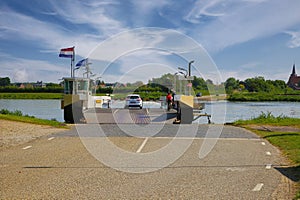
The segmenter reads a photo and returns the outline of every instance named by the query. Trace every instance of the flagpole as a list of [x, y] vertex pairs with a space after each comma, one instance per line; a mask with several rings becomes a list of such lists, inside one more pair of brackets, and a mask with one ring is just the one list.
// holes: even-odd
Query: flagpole
[[73, 46], [73, 54], [71, 60], [71, 77], [75, 77], [74, 63], [75, 59], [75, 46]]
[[71, 58], [71, 79], [73, 76], [73, 72], [72, 59], [74, 58]]

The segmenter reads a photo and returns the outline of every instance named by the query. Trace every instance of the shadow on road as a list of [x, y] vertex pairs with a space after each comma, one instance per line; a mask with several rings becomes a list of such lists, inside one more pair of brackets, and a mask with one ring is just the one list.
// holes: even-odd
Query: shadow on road
[[299, 182], [300, 180], [300, 164], [299, 166], [289, 167], [273, 167], [277, 170], [283, 175], [290, 179], [291, 180], [295, 182]]
[[178, 113], [165, 113], [161, 115], [160, 116], [155, 118], [155, 119], [152, 120], [152, 122], [165, 122], [167, 120], [174, 119], [172, 118], [176, 119], [175, 118], [177, 114]]

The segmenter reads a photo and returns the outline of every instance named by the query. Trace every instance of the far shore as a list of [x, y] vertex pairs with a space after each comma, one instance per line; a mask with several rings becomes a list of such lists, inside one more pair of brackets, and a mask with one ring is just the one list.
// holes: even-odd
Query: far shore
[[[246, 93], [240, 92], [242, 93], [235, 93], [230, 95], [226, 94], [208, 95], [201, 96], [194, 98], [200, 101], [215, 101], [226, 100], [234, 102], [266, 102], [271, 101], [292, 102], [300, 102], [300, 94], [293, 94], [286, 95], [282, 94], [260, 93], [261, 92], [255, 93], [256, 92], [250, 93]], [[0, 93], [0, 99], [25, 99], [32, 100], [36, 99], [41, 100], [59, 100], [63, 99], [64, 93]], [[155, 97], [149, 92], [146, 97], [141, 96], [144, 101], [152, 100], [153, 101], [159, 101], [159, 97]], [[110, 94], [114, 100], [124, 100], [126, 95], [124, 94], [119, 95], [117, 94]], [[107, 95], [105, 94], [95, 94], [98, 95]]]

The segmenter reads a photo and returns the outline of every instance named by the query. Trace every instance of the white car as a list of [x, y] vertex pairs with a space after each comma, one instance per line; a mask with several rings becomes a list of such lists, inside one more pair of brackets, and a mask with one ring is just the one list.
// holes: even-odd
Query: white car
[[135, 94], [131, 94], [127, 96], [125, 102], [125, 108], [134, 107], [139, 107], [141, 110], [143, 106], [143, 102], [140, 96], [141, 95]]

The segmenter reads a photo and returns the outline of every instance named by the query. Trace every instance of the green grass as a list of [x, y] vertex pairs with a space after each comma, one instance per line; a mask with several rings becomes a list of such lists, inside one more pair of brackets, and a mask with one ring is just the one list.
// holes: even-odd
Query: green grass
[[300, 191], [298, 191], [294, 199], [297, 200], [299, 200], [300, 198]]
[[52, 126], [58, 128], [68, 128], [68, 126], [64, 123], [56, 121], [55, 119], [51, 120], [42, 119], [36, 118], [32, 116], [27, 115], [23, 115], [21, 111], [17, 110], [13, 111], [9, 111], [5, 109], [1, 109], [3, 110], [0, 110], [0, 119], [7, 120], [22, 122], [28, 123], [41, 125], [45, 125]]
[[230, 95], [229, 96], [228, 100], [231, 101], [287, 101], [300, 102], [300, 94], [294, 93], [296, 94], [278, 94], [263, 92], [238, 92]]
[[[284, 155], [296, 166], [293, 167], [293, 172], [289, 172], [289, 176], [299, 176], [300, 172], [300, 132], [274, 132], [255, 130], [249, 129], [252, 131], [263, 138], [268, 140], [271, 144], [279, 148], [283, 154]], [[296, 200], [300, 199], [300, 182], [297, 182], [297, 186], [298, 190], [294, 198]]]
[[233, 123], [233, 125], [242, 125], [255, 124], [264, 125], [283, 126], [292, 126], [299, 127], [300, 129], [300, 119], [298, 118], [292, 118], [284, 116], [281, 116], [283, 115], [277, 117], [273, 116], [271, 112], [264, 113], [262, 112], [258, 117], [250, 119], [251, 120], [239, 120]]
[[277, 117], [273, 116], [270, 112], [266, 113], [262, 113], [258, 117], [247, 120], [238, 120], [232, 124], [238, 126], [243, 126], [247, 125], [246, 128], [250, 129], [256, 133], [263, 138], [267, 139], [271, 143], [276, 146], [280, 148], [288, 157], [291, 161], [292, 160], [295, 164], [300, 165], [300, 132], [275, 132], [256, 130], [251, 129], [250, 125], [265, 125], [280, 126], [295, 127], [300, 128], [300, 118], [291, 118], [283, 116], [279, 116]]
[[300, 166], [300, 133], [298, 132], [273, 132], [257, 130], [251, 130], [253, 131], [257, 134], [263, 138], [268, 140], [273, 145], [278, 147], [293, 163]]
[[0, 99], [62, 99], [63, 97], [63, 93], [0, 93]]
[[[280, 126], [293, 127], [300, 128], [300, 118], [291, 118], [283, 116], [276, 117], [269, 113], [263, 113], [256, 118], [248, 120], [239, 120], [233, 123], [233, 125], [245, 127], [250, 130], [254, 132], [261, 137], [269, 141], [273, 145], [279, 148], [286, 157], [295, 165], [293, 175], [298, 175], [299, 177], [300, 171], [300, 132], [275, 132], [269, 131], [255, 130], [248, 125], [265, 125]], [[294, 199], [300, 199], [300, 184], [298, 181], [298, 191]]]

